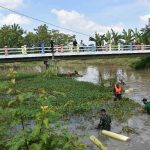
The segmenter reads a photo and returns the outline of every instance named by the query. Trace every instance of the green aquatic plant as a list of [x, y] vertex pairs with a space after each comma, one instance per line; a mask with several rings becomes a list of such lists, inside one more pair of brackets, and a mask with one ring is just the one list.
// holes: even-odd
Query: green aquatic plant
[[[48, 101], [53, 97], [43, 88], [36, 89], [31, 92], [28, 88], [29, 92], [20, 90], [17, 85], [16, 78], [16, 72], [10, 69], [11, 73], [9, 75], [9, 86], [8, 90], [7, 95], [9, 99], [4, 102], [6, 103], [1, 103], [0, 112], [1, 117], [0, 120], [2, 122], [0, 125], [0, 139], [1, 137], [0, 145], [1, 149], [17, 150], [22, 149], [26, 150], [39, 149], [37, 150], [62, 149], [68, 150], [72, 149], [81, 150], [86, 150], [86, 145], [78, 141], [78, 139], [75, 135], [71, 135], [68, 131], [64, 132], [57, 133], [54, 128], [51, 124], [55, 122], [61, 116], [58, 112], [58, 108], [56, 106], [52, 106]], [[64, 96], [65, 95], [60, 92], [55, 91], [50, 94], [54, 94], [53, 98]]]
[[122, 128], [122, 132], [129, 134], [130, 132], [132, 134], [137, 133], [135, 128], [132, 128], [128, 126], [126, 126]]

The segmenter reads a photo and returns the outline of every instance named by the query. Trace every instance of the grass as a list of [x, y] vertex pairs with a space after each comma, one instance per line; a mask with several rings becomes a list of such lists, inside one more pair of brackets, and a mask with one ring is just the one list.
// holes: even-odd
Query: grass
[[82, 63], [84, 66], [85, 64], [90, 65], [101, 65], [99, 64], [103, 65], [107, 65], [105, 64], [110, 65], [117, 65], [126, 67], [130, 67], [131, 64], [135, 62], [140, 60], [140, 57], [130, 58], [123, 58], [113, 57], [115, 58], [107, 59], [97, 59], [85, 60], [87, 59], [83, 60], [69, 60], [61, 61], [61, 66], [66, 66], [64, 67], [68, 66], [77, 65], [81, 65], [82, 67]]

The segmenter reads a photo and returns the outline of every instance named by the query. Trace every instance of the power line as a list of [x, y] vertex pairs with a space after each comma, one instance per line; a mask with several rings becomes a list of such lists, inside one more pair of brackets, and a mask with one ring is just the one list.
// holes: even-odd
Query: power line
[[70, 31], [74, 33], [75, 33], [86, 36], [90, 37], [92, 35], [90, 35], [83, 33], [70, 29], [56, 25], [42, 20], [37, 18], [35, 18], [31, 16], [29, 16], [27, 15], [13, 10], [0, 5], [0, 9], [1, 8], [5, 9], [16, 14], [18, 14], [27, 18], [29, 18], [36, 21], [41, 22], [45, 24], [47, 24], [51, 26], [53, 26], [57, 28], [65, 30]]

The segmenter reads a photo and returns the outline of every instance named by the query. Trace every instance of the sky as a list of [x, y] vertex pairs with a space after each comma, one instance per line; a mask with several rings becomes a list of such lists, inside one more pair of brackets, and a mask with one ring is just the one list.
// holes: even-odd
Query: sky
[[[2, 6], [10, 9], [24, 14], [44, 21], [50, 23], [46, 25], [48, 25], [49, 29], [57, 29], [64, 33], [68, 33], [72, 35], [76, 35], [77, 41], [83, 40], [85, 44], [88, 43], [89, 36], [93, 36], [96, 32], [100, 34], [104, 34], [105, 33], [112, 28], [117, 32], [121, 32], [124, 29], [130, 29], [128, 28], [136, 29], [134, 28], [140, 29], [145, 26], [148, 22], [148, 18], [150, 18], [150, 0], [0, 0], [0, 6]], [[33, 31], [33, 29], [44, 23], [42, 23], [20, 15], [14, 13], [4, 9], [0, 8], [0, 26], [6, 24], [8, 25], [16, 23], [28, 31]], [[82, 33], [89, 35], [87, 36], [71, 32], [72, 31], [63, 30], [50, 25], [51, 24], [55, 25], [73, 30]]]

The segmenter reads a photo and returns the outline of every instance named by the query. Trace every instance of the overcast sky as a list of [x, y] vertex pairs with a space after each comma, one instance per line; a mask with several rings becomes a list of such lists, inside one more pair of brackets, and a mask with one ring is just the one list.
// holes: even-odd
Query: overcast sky
[[[116, 31], [121, 32], [124, 27], [126, 29], [131, 28], [135, 29], [136, 28], [140, 29], [140, 28], [144, 27], [150, 17], [150, 0], [0, 0], [0, 5], [19, 12], [42, 20], [56, 25], [74, 30], [90, 35], [94, 35], [95, 32], [102, 34], [111, 29], [112, 27]], [[27, 18], [0, 8], [0, 27], [4, 24], [10, 24], [17, 23], [27, 30], [32, 31], [36, 27], [42, 23]], [[83, 36], [76, 34], [76, 39], [77, 37], [78, 43], [82, 38], [86, 43], [89, 37]], [[53, 29], [53, 26], [48, 25], [49, 29]], [[62, 31], [71, 34], [75, 34], [68, 31]]]

